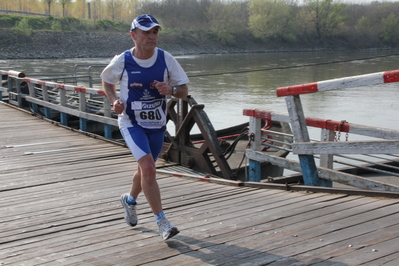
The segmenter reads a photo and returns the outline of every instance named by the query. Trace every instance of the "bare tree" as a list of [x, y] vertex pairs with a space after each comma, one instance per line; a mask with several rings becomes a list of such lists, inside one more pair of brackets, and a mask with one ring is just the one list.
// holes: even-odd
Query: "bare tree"
[[86, 0], [75, 0], [73, 3], [73, 17], [74, 17], [78, 18], [83, 19], [87, 18], [87, 5]]
[[60, 3], [62, 7], [62, 14], [64, 18], [65, 16], [65, 9], [66, 5], [70, 4], [71, 2], [71, 0], [59, 0]]
[[45, 0], [46, 5], [47, 3], [48, 9], [48, 13], [46, 14], [51, 15], [51, 4], [55, 2], [55, 0]]
[[111, 17], [111, 20], [114, 21], [119, 18], [121, 11], [122, 4], [120, 0], [107, 0], [107, 4], [108, 12]]

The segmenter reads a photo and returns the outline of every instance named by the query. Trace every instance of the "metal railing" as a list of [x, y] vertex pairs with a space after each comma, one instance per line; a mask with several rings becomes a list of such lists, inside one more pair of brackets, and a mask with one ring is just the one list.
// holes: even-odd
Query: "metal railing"
[[74, 76], [78, 76], [79, 70], [80, 68], [85, 67], [84, 71], [85, 70], [87, 74], [86, 77], [88, 78], [87, 81], [89, 85], [89, 87], [92, 87], [97, 84], [101, 84], [101, 80], [98, 74], [98, 78], [93, 78], [93, 76], [98, 72], [93, 72], [96, 71], [94, 70], [99, 68], [102, 69], [107, 65], [105, 64], [97, 64], [83, 63], [81, 64], [75, 64], [74, 69]]
[[[79, 129], [83, 131], [87, 131], [87, 121], [93, 121], [104, 125], [104, 136], [108, 138], [112, 138], [112, 132], [117, 126], [117, 120], [112, 115], [111, 106], [104, 90], [60, 83], [45, 80], [26, 77], [24, 73], [13, 71], [0, 71], [2, 78], [2, 85], [0, 88], [0, 100], [3, 100], [3, 93], [8, 93], [8, 102], [21, 108], [31, 108], [34, 113], [41, 113], [41, 109], [46, 118], [54, 120], [54, 116], [57, 116], [61, 124], [68, 126], [68, 120], [70, 116], [79, 117]], [[6, 83], [7, 87], [2, 86]]]

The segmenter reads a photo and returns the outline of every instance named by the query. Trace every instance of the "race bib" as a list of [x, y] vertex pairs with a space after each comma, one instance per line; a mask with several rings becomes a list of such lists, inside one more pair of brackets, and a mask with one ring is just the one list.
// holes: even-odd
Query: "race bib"
[[131, 103], [131, 108], [134, 112], [135, 117], [138, 125], [144, 128], [159, 128], [163, 127], [166, 123], [166, 116], [165, 112], [162, 107], [164, 99], [157, 99], [159, 100], [143, 101], [136, 101]]

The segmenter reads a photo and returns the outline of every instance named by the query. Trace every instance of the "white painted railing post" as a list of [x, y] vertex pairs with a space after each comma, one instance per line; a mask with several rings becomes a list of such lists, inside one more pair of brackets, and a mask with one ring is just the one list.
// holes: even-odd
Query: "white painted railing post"
[[[35, 91], [35, 87], [33, 83], [29, 82], [28, 82], [29, 96], [33, 98], [36, 98], [35, 93], [36, 95]], [[32, 108], [34, 112], [34, 113], [38, 113], [38, 105], [35, 103], [30, 103], [32, 104]]]
[[[0, 71], [1, 78], [2, 82], [6, 77], [5, 73], [2, 71]], [[0, 88], [0, 101], [2, 101], [3, 94], [3, 90], [1, 89], [2, 85], [1, 83]]]
[[13, 99], [12, 95], [15, 95], [14, 91], [13, 93], [12, 91], [14, 82], [15, 82], [13, 78], [9, 75], [8, 76], [8, 92], [9, 102], [12, 103], [17, 104]]
[[[107, 96], [103, 96], [104, 102], [103, 100], [104, 116], [107, 117], [111, 117], [112, 113], [111, 108], [111, 104]], [[105, 123], [104, 126], [104, 136], [107, 138], [112, 139], [112, 126], [108, 124]]]
[[[46, 85], [42, 85], [42, 91], [43, 99], [45, 102], [49, 102], [48, 87]], [[49, 119], [51, 119], [51, 109], [47, 107], [44, 107], [45, 117]]]
[[21, 82], [24, 80], [20, 78], [15, 78], [16, 86], [16, 88], [18, 107], [22, 108], [22, 97], [21, 86]]
[[[79, 91], [79, 111], [82, 112], [86, 112], [86, 95], [85, 91]], [[81, 117], [79, 118], [80, 124], [80, 130], [85, 131], [87, 131], [87, 119]]]
[[[60, 104], [61, 106], [65, 107], [67, 104], [66, 90], [64, 89], [59, 88]], [[60, 121], [62, 125], [68, 126], [68, 115], [66, 113], [62, 112], [60, 112]]]

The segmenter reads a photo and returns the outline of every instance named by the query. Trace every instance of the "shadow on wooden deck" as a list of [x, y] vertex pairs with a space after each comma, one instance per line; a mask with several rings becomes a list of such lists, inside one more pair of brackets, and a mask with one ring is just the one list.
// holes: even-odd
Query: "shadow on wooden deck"
[[[228, 186], [204, 182], [197, 182], [163, 173], [158, 176], [166, 214], [181, 231], [176, 237], [165, 242], [161, 240], [152, 215], [144, 195], [140, 195], [138, 204], [139, 224], [133, 228], [126, 225], [123, 220], [123, 210], [119, 204], [119, 195], [127, 191], [130, 185], [130, 177], [137, 166], [126, 148], [58, 127], [24, 113], [0, 104], [0, 225], [0, 265], [399, 265], [399, 200], [337, 194], [300, 192]], [[168, 169], [169, 165], [158, 165]]]

